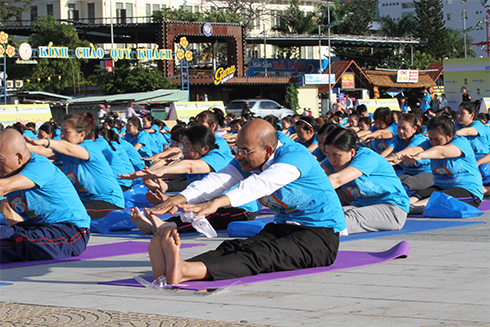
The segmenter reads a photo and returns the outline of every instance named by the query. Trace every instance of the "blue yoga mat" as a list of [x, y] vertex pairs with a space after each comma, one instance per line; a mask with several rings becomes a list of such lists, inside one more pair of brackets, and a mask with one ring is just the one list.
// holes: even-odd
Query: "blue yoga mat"
[[[486, 223], [484, 222], [473, 222], [457, 220], [452, 220], [448, 221], [444, 220], [411, 220], [409, 219], [401, 230], [393, 231], [383, 231], [353, 234], [346, 236], [342, 236], [340, 239], [341, 242], [345, 242], [365, 239], [386, 237], [390, 236], [401, 235], [412, 233], [422, 232], [467, 226]], [[111, 232], [108, 234], [91, 234], [91, 236], [119, 237], [140, 238], [145, 238], [149, 239], [153, 235], [144, 235], [140, 230], [135, 230], [131, 231]], [[202, 236], [202, 234], [196, 233], [183, 233], [179, 235], [182, 237]], [[256, 220], [266, 223], [271, 222], [273, 217], [257, 218]], [[220, 230], [216, 232], [227, 234], [226, 230]]]

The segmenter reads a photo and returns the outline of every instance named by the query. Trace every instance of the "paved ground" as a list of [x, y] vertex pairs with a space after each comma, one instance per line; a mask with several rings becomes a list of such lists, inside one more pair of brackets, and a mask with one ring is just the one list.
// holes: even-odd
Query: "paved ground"
[[[411, 246], [409, 257], [377, 265], [314, 275], [234, 287], [225, 292], [207, 296], [191, 294], [171, 294], [143, 288], [101, 285], [96, 282], [128, 278], [133, 274], [150, 274], [150, 265], [146, 254], [0, 270], [0, 281], [14, 284], [0, 287], [0, 319], [2, 326], [81, 326], [253, 326], [257, 325], [292, 326], [490, 326], [490, 214], [464, 220], [488, 222], [486, 224], [405, 235], [341, 243], [341, 250], [368, 251], [383, 251], [405, 239]], [[216, 246], [223, 238], [209, 240], [201, 237], [184, 238], [185, 243], [207, 243], [207, 247], [198, 247], [181, 250], [183, 257], [189, 257]], [[92, 236], [90, 245], [122, 241], [129, 239]]]

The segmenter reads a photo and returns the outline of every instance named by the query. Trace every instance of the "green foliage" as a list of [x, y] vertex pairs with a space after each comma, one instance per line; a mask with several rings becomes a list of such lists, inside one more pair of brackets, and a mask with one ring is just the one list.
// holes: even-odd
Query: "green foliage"
[[189, 11], [185, 11], [177, 9], [169, 8], [164, 8], [161, 10], [153, 13], [152, 17], [153, 21], [177, 21], [200, 22], [207, 22], [214, 23], [212, 22], [233, 23], [239, 23], [242, 21], [242, 17], [240, 13], [229, 12], [222, 10], [203, 12], [193, 13]]
[[426, 38], [427, 42], [423, 49], [426, 53], [431, 55], [435, 58], [441, 58], [447, 56], [448, 38], [447, 30], [444, 25], [445, 25], [442, 0], [422, 0], [418, 1], [414, 1], [416, 14], [417, 25], [415, 37]]
[[[279, 25], [272, 29], [287, 34], [310, 34], [317, 31], [318, 25], [316, 19], [316, 12], [305, 12], [300, 9], [298, 0], [293, 0], [288, 8], [283, 15], [280, 16]], [[301, 55], [299, 47], [291, 47], [289, 48], [280, 48], [276, 57], [287, 58], [285, 59], [296, 58], [300, 58]]]
[[297, 88], [294, 83], [288, 83], [290, 84], [286, 87], [285, 94], [285, 106], [290, 109], [297, 113], [300, 108], [299, 105], [299, 100], [298, 95], [299, 93]]
[[24, 0], [21, 4], [23, 5], [19, 6], [17, 5], [19, 4], [12, 5], [13, 0], [0, 0], [0, 22], [4, 22], [12, 18], [18, 17], [24, 12], [28, 11], [30, 7], [32, 4], [32, 0]]
[[[464, 37], [463, 33], [459, 30], [455, 29], [447, 29], [447, 37], [448, 41], [447, 43], [446, 56], [449, 58], [465, 58], [464, 41]], [[476, 53], [473, 49], [471, 45], [473, 43], [473, 39], [468, 33], [466, 39], [467, 57], [476, 57]]]
[[[23, 79], [30, 82], [24, 84], [23, 90], [30, 91], [42, 91], [56, 93], [61, 93], [66, 87], [73, 87], [73, 84], [78, 82], [82, 60], [74, 59], [38, 59], [38, 64], [34, 65], [13, 65], [9, 66], [9, 76]], [[89, 46], [89, 42], [80, 40], [74, 27], [68, 24], [63, 24], [57, 23], [56, 19], [52, 16], [39, 16], [34, 23], [34, 32], [30, 37], [29, 43], [33, 49], [39, 46], [48, 46], [51, 41], [53, 46], [63, 46], [72, 49], [82, 46]]]
[[391, 17], [387, 16], [381, 18], [380, 21], [381, 25], [381, 29], [379, 30], [378, 34], [383, 36], [398, 37], [410, 37], [414, 34], [417, 27], [417, 22], [415, 16], [411, 14], [407, 14], [409, 15], [405, 15], [398, 21], [393, 20]]
[[102, 67], [97, 68], [94, 74], [89, 77], [89, 83], [96, 85], [102, 85], [106, 94], [117, 94], [152, 91], [159, 89], [175, 89], [178, 87], [169, 81], [162, 72], [155, 69], [138, 66], [134, 67], [126, 66], [124, 67], [115, 67], [112, 73], [107, 73], [106, 69]]
[[[358, 0], [347, 2], [341, 5], [338, 4], [333, 10], [333, 16], [331, 8], [331, 23], [338, 19], [340, 19], [347, 13], [351, 12], [352, 16], [344, 22], [332, 28], [332, 32], [336, 34], [357, 35], [369, 36], [369, 26], [373, 21], [377, 11], [378, 0]], [[367, 66], [370, 61], [371, 55], [371, 48], [353, 47], [336, 47], [334, 50], [335, 54], [343, 60], [354, 60], [362, 67]]]

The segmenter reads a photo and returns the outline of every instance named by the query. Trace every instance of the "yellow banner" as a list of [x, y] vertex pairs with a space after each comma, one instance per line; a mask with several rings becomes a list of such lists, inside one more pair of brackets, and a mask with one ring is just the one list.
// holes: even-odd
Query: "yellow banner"
[[52, 117], [50, 109], [49, 104], [20, 104], [18, 105], [0, 105], [0, 122], [6, 127], [14, 124], [19, 122], [25, 125], [29, 122], [34, 122], [37, 128]]
[[167, 119], [171, 120], [175, 120], [179, 119], [187, 123], [191, 117], [195, 117], [201, 112], [209, 109], [210, 108], [218, 108], [225, 111], [223, 101], [191, 101], [189, 102], [173, 102], [171, 110]]
[[400, 110], [399, 104], [397, 99], [395, 98], [382, 98], [378, 99], [358, 99], [358, 104], [363, 104], [367, 106], [368, 112], [372, 112], [372, 113], [379, 107], [387, 107], [391, 109], [392, 110]]

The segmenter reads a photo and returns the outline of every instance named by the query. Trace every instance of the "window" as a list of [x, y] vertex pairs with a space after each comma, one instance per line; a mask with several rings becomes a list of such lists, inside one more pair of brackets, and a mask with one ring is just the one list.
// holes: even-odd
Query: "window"
[[199, 13], [200, 11], [199, 6], [194, 6], [194, 11], [195, 13]]
[[70, 3], [72, 4], [68, 4], [68, 19], [76, 21], [78, 21], [79, 17], [79, 12], [80, 11], [76, 10], [76, 4]]
[[447, 21], [451, 21], [453, 18], [453, 14], [452, 13], [448, 13], [447, 16]]
[[451, 5], [453, 1], [451, 0], [447, 0], [447, 4], [450, 5]]
[[133, 11], [133, 4], [131, 3], [126, 3], [126, 9], [127, 23], [132, 23]]
[[46, 14], [49, 15], [53, 15], [53, 4], [50, 4], [46, 5]]
[[153, 4], [152, 7], [152, 13], [157, 12], [155, 11], [160, 11], [160, 5], [158, 4]]
[[146, 18], [147, 16], [146, 20], [148, 23], [151, 22], [151, 14], [152, 16], [151, 8], [151, 4], [146, 4]]
[[408, 2], [406, 3], [402, 3], [402, 9], [410, 9], [415, 8], [415, 4], [412, 2]]
[[30, 20], [33, 21], [35, 20], [38, 15], [38, 13], [37, 6], [31, 6], [30, 13]]
[[87, 16], [89, 23], [95, 23], [95, 4], [93, 3], [88, 3], [87, 6]]
[[116, 13], [117, 23], [120, 23], [125, 24], [126, 22], [126, 11], [123, 7], [123, 3], [121, 2], [116, 2]]

